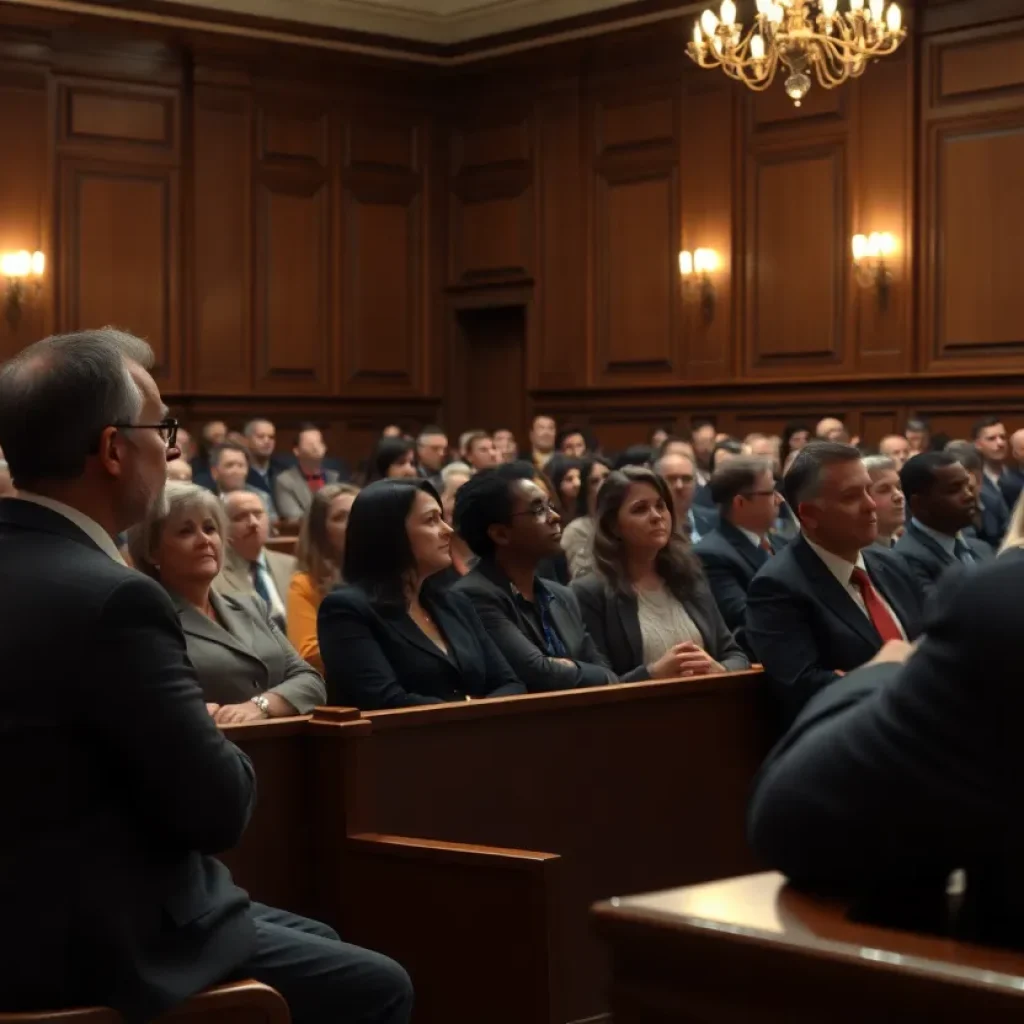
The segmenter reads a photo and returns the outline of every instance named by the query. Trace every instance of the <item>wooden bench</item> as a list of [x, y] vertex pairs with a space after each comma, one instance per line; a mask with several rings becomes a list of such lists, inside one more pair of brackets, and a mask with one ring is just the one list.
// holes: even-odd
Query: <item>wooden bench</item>
[[596, 930], [610, 947], [613, 978], [609, 995], [615, 1024], [660, 1024], [699, 1021], [703, 1024], [752, 1024], [759, 1021], [793, 1024], [863, 1024], [870, 1021], [921, 1024], [953, 1024], [1024, 1019], [1024, 955], [960, 942], [945, 938], [851, 922], [846, 901], [818, 899], [790, 889], [779, 874], [766, 873], [603, 902], [592, 910]]
[[[284, 999], [272, 988], [251, 980], [217, 986], [199, 994], [158, 1019], [165, 1024], [290, 1024], [290, 1013]], [[123, 1017], [112, 1008], [92, 1007], [33, 1013], [0, 1013], [0, 1024], [123, 1024]]]

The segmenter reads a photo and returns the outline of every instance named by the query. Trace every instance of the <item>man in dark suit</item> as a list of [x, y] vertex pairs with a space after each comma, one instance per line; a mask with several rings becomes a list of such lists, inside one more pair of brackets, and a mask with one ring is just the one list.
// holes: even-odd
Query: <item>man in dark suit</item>
[[977, 499], [977, 508], [972, 525], [964, 534], [978, 537], [993, 548], [998, 548], [1008, 527], [1010, 515], [1008, 507], [999, 489], [984, 475], [984, 460], [975, 445], [966, 441], [952, 441], [943, 449], [953, 456], [970, 474], [974, 482]]
[[[749, 815], [749, 835], [760, 860], [804, 886], [866, 899], [903, 894], [923, 878], [943, 882], [952, 869], [966, 868], [968, 896], [981, 883], [996, 881], [1002, 863], [1017, 877], [1024, 850], [1024, 820], [1019, 813], [1020, 757], [1019, 724], [1024, 713], [1024, 691], [1019, 684], [1019, 648], [1006, 640], [1020, 629], [1024, 604], [1024, 576], [1017, 556], [1004, 556], [972, 571], [943, 578], [917, 651], [904, 644], [887, 645], [875, 660], [814, 697], [765, 763], [756, 784]], [[1015, 939], [1019, 940], [1019, 900], [1013, 908]], [[1020, 881], [1002, 896], [1020, 896]]]
[[755, 657], [763, 664], [786, 722], [791, 721], [811, 696], [870, 659], [887, 639], [913, 640], [919, 632], [923, 598], [897, 555], [873, 546], [878, 532], [875, 504], [869, 493], [871, 480], [857, 449], [842, 442], [814, 441], [801, 450], [784, 479], [786, 498], [801, 522], [802, 534], [762, 567], [750, 585], [747, 602], [746, 639]]
[[576, 597], [568, 587], [538, 576], [539, 563], [560, 553], [560, 520], [543, 490], [509, 464], [475, 476], [460, 488], [455, 499], [454, 526], [480, 560], [474, 569], [456, 584], [455, 590], [470, 598], [481, 620], [519, 679], [533, 692], [602, 685], [618, 680], [586, 630]]
[[904, 561], [926, 597], [930, 596], [942, 575], [953, 566], [973, 566], [992, 557], [994, 552], [987, 543], [962, 534], [972, 523], [977, 510], [977, 500], [971, 475], [952, 455], [944, 452], [927, 452], [910, 458], [900, 473], [900, 480], [912, 517], [894, 550]]
[[243, 432], [249, 452], [249, 468], [246, 480], [246, 485], [264, 493], [269, 503], [268, 510], [272, 517], [277, 518], [277, 511], [273, 501], [274, 485], [279, 474], [295, 465], [294, 457], [276, 453], [276, 428], [274, 423], [268, 419], [260, 417], [248, 421], [243, 428]]
[[672, 494], [673, 502], [674, 520], [694, 545], [717, 525], [717, 514], [713, 506], [697, 505], [694, 501], [697, 484], [696, 468], [692, 458], [677, 451], [667, 451], [654, 462], [653, 470], [666, 481]]
[[770, 461], [762, 458], [742, 457], [727, 462], [711, 476], [710, 486], [719, 514], [719, 524], [696, 545], [695, 552], [701, 561], [709, 584], [724, 621], [742, 645], [746, 647], [744, 632], [748, 589], [757, 571], [775, 554], [785, 546], [785, 542], [770, 536], [782, 500], [776, 489]]
[[0, 439], [20, 495], [0, 502], [0, 605], [5, 609], [0, 654], [4, 732], [0, 762], [5, 791], [0, 898], [6, 926], [0, 1006], [15, 1012], [94, 1004], [112, 1006], [130, 1022], [150, 1020], [211, 984], [252, 976], [278, 989], [289, 1003], [294, 1021], [396, 1024], [409, 1020], [411, 993], [408, 979], [397, 963], [344, 944], [326, 926], [252, 903], [213, 855], [235, 846], [246, 827], [256, 791], [249, 759], [219, 732], [207, 711], [171, 600], [156, 582], [124, 565], [112, 538], [142, 518], [149, 503], [160, 498], [177, 433], [150, 373], [153, 355], [144, 341], [107, 329], [47, 339], [26, 349], [0, 369]]
[[988, 488], [998, 492], [1007, 506], [1008, 512], [1012, 510], [1020, 496], [1024, 480], [1011, 470], [1008, 464], [1009, 446], [1006, 428], [1001, 419], [995, 416], [987, 416], [978, 421], [973, 427], [973, 441], [984, 462], [984, 480]]

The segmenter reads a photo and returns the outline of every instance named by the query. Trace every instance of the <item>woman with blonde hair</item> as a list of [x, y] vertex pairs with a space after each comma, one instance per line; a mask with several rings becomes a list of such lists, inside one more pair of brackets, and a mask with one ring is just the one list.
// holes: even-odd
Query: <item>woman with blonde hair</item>
[[1024, 493], [1015, 504], [1007, 530], [998, 553], [1001, 556], [1012, 550], [1024, 549]]
[[260, 597], [240, 594], [217, 594], [211, 586], [223, 567], [227, 519], [221, 500], [207, 489], [194, 484], [173, 482], [166, 484], [165, 499], [149, 511], [142, 523], [130, 530], [128, 544], [134, 566], [163, 585], [175, 605], [185, 637], [188, 656], [196, 672], [211, 713], [219, 724], [230, 724], [265, 718], [307, 714], [327, 700], [323, 679], [303, 661], [274, 623], [268, 606]]
[[317, 631], [317, 616], [320, 604], [327, 593], [341, 582], [341, 569], [343, 565], [349, 513], [360, 488], [350, 484], [337, 483], [325, 486], [314, 495], [312, 504], [301, 524], [296, 551], [296, 571], [292, 577], [287, 596], [287, 626], [289, 639], [302, 658], [322, 673], [323, 668]]

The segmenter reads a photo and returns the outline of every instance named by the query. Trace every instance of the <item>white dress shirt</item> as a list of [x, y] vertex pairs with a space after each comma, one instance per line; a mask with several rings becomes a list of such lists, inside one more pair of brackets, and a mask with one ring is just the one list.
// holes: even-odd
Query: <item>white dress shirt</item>
[[107, 555], [113, 560], [123, 565], [124, 560], [111, 536], [97, 523], [79, 510], [58, 501], [21, 489], [17, 495], [17, 500], [27, 501], [49, 509], [67, 519], [84, 533]]
[[[831, 573], [846, 591], [857, 606], [870, 621], [870, 617], [863, 596], [859, 587], [850, 582], [855, 569], [862, 569], [871, 579], [871, 574], [867, 569], [862, 551], [858, 553], [857, 562], [853, 565], [841, 557], [826, 550], [805, 536], [808, 544], [819, 557]], [[889, 612], [898, 627], [903, 639], [908, 639], [905, 629], [899, 617], [873, 579], [872, 583], [879, 599]]]
[[760, 536], [754, 532], [742, 527], [736, 526], [740, 531], [755, 547], [762, 548], [763, 537]]

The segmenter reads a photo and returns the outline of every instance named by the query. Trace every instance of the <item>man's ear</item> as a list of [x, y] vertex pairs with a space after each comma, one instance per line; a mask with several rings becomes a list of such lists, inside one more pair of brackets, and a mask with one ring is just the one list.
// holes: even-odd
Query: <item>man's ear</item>
[[797, 516], [800, 523], [809, 525], [812, 529], [817, 527], [820, 519], [817, 507], [812, 502], [800, 502], [797, 508]]
[[101, 434], [97, 451], [102, 465], [107, 472], [114, 476], [121, 476], [124, 470], [124, 463], [118, 429], [114, 427], [105, 427]]
[[495, 523], [488, 526], [488, 536], [497, 547], [503, 547], [508, 545], [510, 532], [509, 527], [505, 524]]

